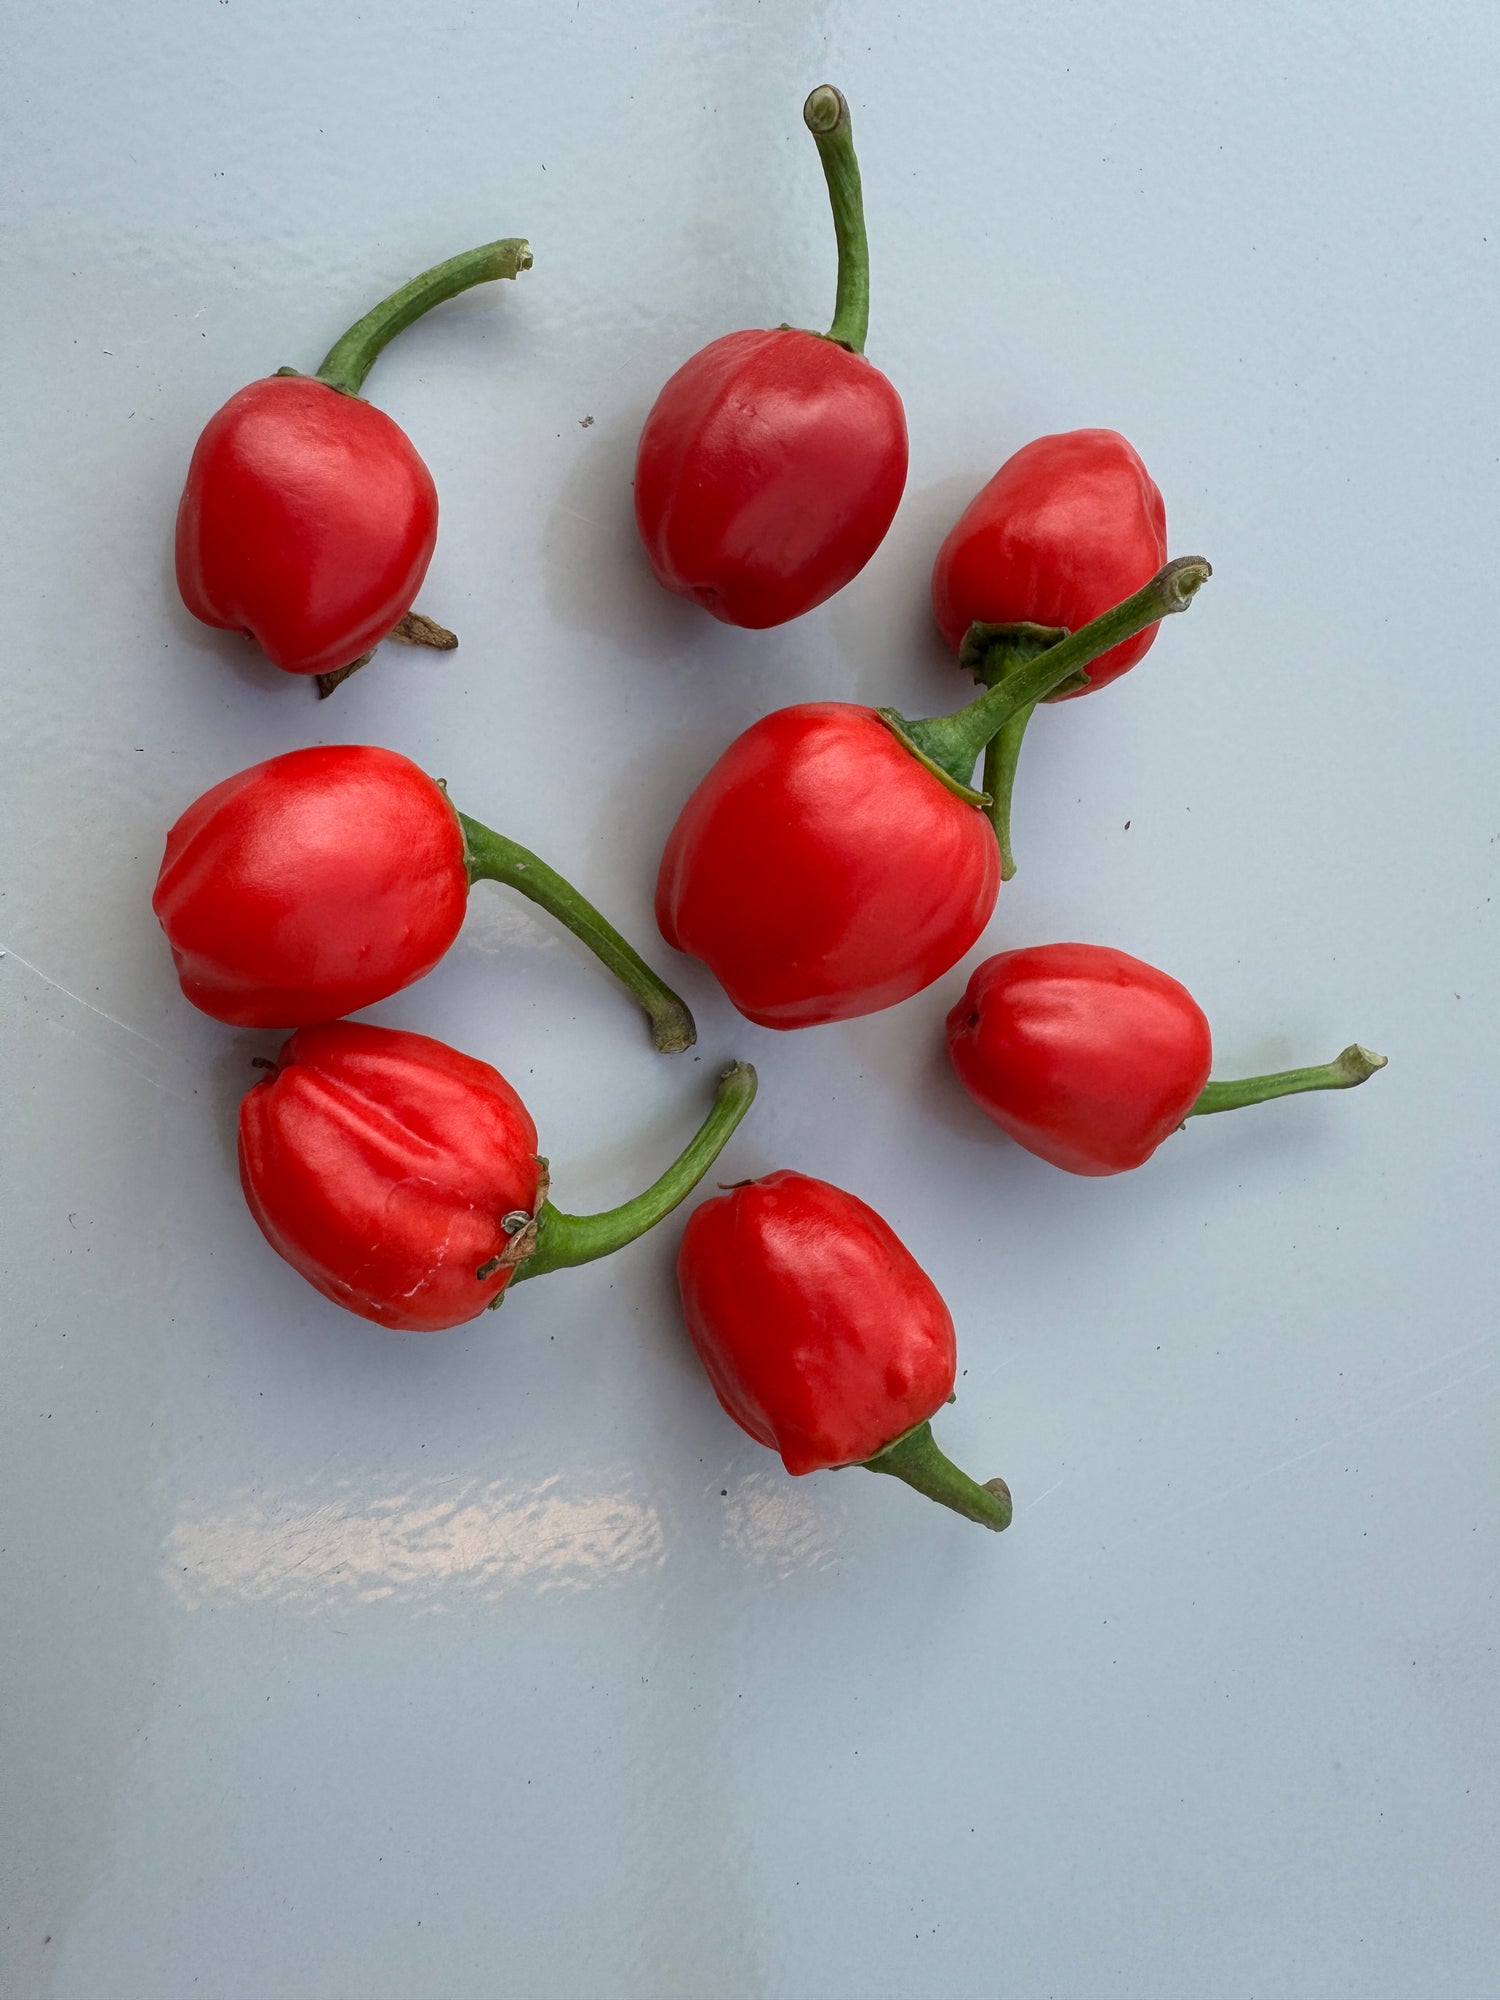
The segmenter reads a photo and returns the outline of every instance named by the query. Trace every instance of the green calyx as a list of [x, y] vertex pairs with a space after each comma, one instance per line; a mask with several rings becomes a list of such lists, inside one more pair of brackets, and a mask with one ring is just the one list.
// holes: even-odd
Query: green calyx
[[[1188, 556], [1168, 563], [1143, 588], [1095, 620], [1060, 639], [1049, 627], [974, 627], [965, 642], [971, 671], [975, 654], [986, 646], [985, 633], [1003, 634], [989, 649], [999, 648], [992, 685], [971, 704], [951, 715], [910, 722], [889, 709], [881, 717], [923, 761], [929, 763], [962, 794], [969, 791], [975, 763], [1001, 731], [1013, 724], [1010, 779], [1022, 730], [1036, 704], [1056, 693], [1087, 684], [1086, 668], [1093, 660], [1165, 617], [1186, 609], [1212, 571], [1206, 559]], [[987, 774], [987, 790], [992, 802], [1008, 795], [1008, 781], [1003, 767]]]
[[1207, 1115], [1243, 1107], [1302, 1092], [1350, 1089], [1363, 1083], [1387, 1064], [1387, 1058], [1355, 1044], [1344, 1049], [1336, 1058], [1325, 1064], [1241, 1079], [1207, 1083], [1187, 1116]]
[[930, 1421], [920, 1422], [883, 1451], [863, 1463], [865, 1469], [897, 1477], [918, 1491], [967, 1518], [998, 1533], [1010, 1525], [1013, 1510], [1010, 1492], [1004, 1480], [996, 1477], [980, 1485], [947, 1458], [933, 1438]]
[[825, 337], [853, 352], [862, 355], [867, 337], [869, 312], [869, 264], [860, 172], [854, 148], [848, 102], [832, 85], [820, 85], [809, 94], [803, 106], [804, 121], [816, 142], [828, 190], [838, 251], [838, 274], [834, 319]]
[[373, 364], [389, 341], [435, 306], [476, 285], [498, 279], [513, 279], [533, 265], [531, 246], [523, 239], [501, 239], [454, 256], [413, 278], [363, 316], [333, 346], [316, 372], [316, 379], [341, 392], [358, 396]]
[[629, 991], [646, 1015], [656, 1048], [663, 1053], [681, 1053], [695, 1044], [696, 1030], [690, 1010], [592, 904], [564, 878], [530, 850], [459, 812], [469, 881], [491, 880], [511, 887], [549, 913], [580, 939]]
[[990, 794], [958, 779], [924, 750], [912, 734], [914, 726], [892, 708], [884, 707], [875, 710], [878, 720], [898, 738], [904, 749], [948, 790], [968, 804], [983, 809], [991, 805]]
[[[749, 1063], [735, 1062], [720, 1077], [712, 1107], [695, 1137], [666, 1171], [644, 1191], [615, 1208], [585, 1217], [560, 1212], [544, 1195], [535, 1216], [506, 1217], [506, 1226], [516, 1225], [517, 1269], [511, 1284], [607, 1256], [639, 1237], [671, 1213], [695, 1188], [712, 1165], [754, 1101], [757, 1085], [756, 1071]], [[511, 1253], [507, 1254], [478, 1273], [487, 1278]]]

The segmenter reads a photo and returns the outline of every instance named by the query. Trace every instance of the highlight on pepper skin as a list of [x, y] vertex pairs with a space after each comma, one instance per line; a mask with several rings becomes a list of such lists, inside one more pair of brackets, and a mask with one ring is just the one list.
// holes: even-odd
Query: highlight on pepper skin
[[656, 889], [656, 915], [664, 940], [708, 965], [740, 1012], [761, 1026], [790, 1029], [866, 1015], [902, 1001], [945, 974], [976, 942], [993, 911], [1000, 886], [998, 847], [984, 816], [913, 757], [874, 710], [846, 703], [810, 703], [774, 712], [732, 742], [688, 799], [666, 843]]
[[727, 624], [763, 630], [803, 615], [841, 590], [865, 566], [884, 538], [902, 497], [909, 463], [903, 403], [891, 382], [864, 357], [869, 297], [868, 259], [860, 181], [846, 100], [826, 84], [809, 94], [803, 112], [823, 163], [838, 241], [839, 277], [834, 321], [826, 335], [786, 326], [729, 333], [695, 354], [667, 380], [645, 421], [636, 458], [634, 500], [638, 531], [657, 580]]
[[1033, 653], [1014, 673], [953, 714], [918, 720], [852, 703], [803, 703], [766, 715], [732, 742], [691, 793], [667, 839], [656, 886], [655, 915], [665, 941], [709, 966], [738, 1010], [762, 1026], [790, 1029], [858, 1017], [895, 1005], [941, 977], [976, 944], [994, 909], [1002, 878], [1002, 857], [985, 794], [972, 788], [973, 767], [996, 731], [1144, 627], [1187, 608], [1212, 571], [1203, 558], [1185, 557], [1166, 564], [1146, 585], [1093, 621]]
[[313, 376], [286, 367], [241, 389], [209, 420], [193, 451], [176, 519], [175, 560], [179, 591], [189, 612], [207, 625], [247, 633], [279, 669], [325, 682], [343, 678], [404, 621], [426, 574], [438, 536], [438, 494], [427, 467], [401, 427], [359, 395], [372, 364], [389, 340], [432, 307], [479, 283], [515, 277], [533, 263], [529, 246], [522, 239], [504, 239], [461, 254], [421, 274], [363, 316], [332, 348]]
[[327, 1299], [387, 1328], [431, 1332], [473, 1319], [499, 1295], [515, 1273], [506, 1218], [521, 1215], [529, 1225], [546, 1187], [535, 1125], [517, 1093], [493, 1067], [425, 1036], [347, 1022], [301, 1028], [283, 1047], [272, 1070], [245, 1095], [239, 1114], [239, 1163], [245, 1200], [270, 1246]]
[[732, 1187], [699, 1205], [689, 1220], [678, 1256], [679, 1285], [688, 1331], [723, 1408], [748, 1435], [777, 1452], [792, 1475], [853, 1465], [888, 1474], [981, 1525], [1001, 1531], [1011, 1520], [1011, 1497], [1003, 1479], [979, 1484], [946, 1458], [931, 1435], [930, 1420], [953, 1396], [958, 1364], [953, 1319], [935, 1286], [888, 1223], [856, 1197], [812, 1176], [781, 1170]]
[[1208, 1019], [1186, 988], [1166, 973], [1121, 951], [1096, 945], [1067, 943], [1023, 948], [991, 957], [977, 968], [947, 1019], [947, 1042], [954, 1069], [973, 1101], [1020, 1146], [1059, 1168], [1082, 1176], [1107, 1176], [1139, 1168], [1187, 1119], [1303, 1092], [1355, 1087], [1385, 1065], [1386, 1059], [1354, 1044], [1329, 1063], [1250, 1078], [1209, 1082], [1213, 1046]]
[[[969, 672], [986, 687], [995, 687], [1042, 649], [1091, 622], [1158, 572], [1168, 556], [1163, 497], [1133, 447], [1115, 431], [1094, 428], [1038, 438], [1010, 457], [965, 510], [938, 550], [931, 581], [933, 611], [944, 638]], [[1012, 798], [1022, 744], [1035, 704], [1023, 706], [985, 748], [983, 784], [1001, 850], [1004, 881], [1016, 873], [1011, 831]], [[1055, 704], [1097, 691], [1139, 663], [1151, 646], [1160, 627], [1151, 622], [1094, 658], [1085, 674], [1041, 698]]]
[[[1139, 455], [1126, 439], [1110, 429], [1086, 429], [1038, 438], [1014, 453], [968, 505], [937, 551], [931, 585], [934, 616], [947, 644], [957, 653], [971, 625], [1029, 623], [1072, 631], [1088, 623], [1146, 583], [1166, 563], [1168, 550], [1164, 500]], [[1139, 663], [1153, 643], [1159, 628], [1151, 624], [1091, 663], [1087, 686], [1048, 697], [1058, 702], [1096, 691]]]
[[214, 1018], [239, 1027], [295, 1027], [335, 1019], [391, 996], [431, 970], [457, 939], [472, 882], [489, 879], [511, 887], [547, 911], [589, 947], [643, 1009], [658, 1049], [673, 1054], [692, 1046], [696, 1030], [686, 1007], [593, 905], [530, 850], [455, 810], [442, 786], [401, 754], [375, 746], [325, 745], [285, 753], [225, 779], [189, 806], [169, 832], [153, 900], [185, 997]]

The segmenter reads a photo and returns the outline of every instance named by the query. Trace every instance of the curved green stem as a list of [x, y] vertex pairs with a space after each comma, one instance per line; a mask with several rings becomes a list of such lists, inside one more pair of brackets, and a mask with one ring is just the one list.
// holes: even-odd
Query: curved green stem
[[1011, 880], [1016, 872], [1011, 835], [1011, 815], [1014, 784], [1020, 750], [1025, 732], [1037, 704], [1032, 703], [1021, 709], [1008, 720], [986, 746], [983, 776], [983, 789], [990, 799], [989, 813], [1000, 846], [1002, 882]]
[[835, 314], [826, 338], [856, 353], [863, 353], [868, 329], [869, 305], [869, 265], [860, 173], [852, 138], [852, 128], [847, 101], [835, 87], [823, 84], [809, 94], [803, 108], [804, 120], [817, 145], [830, 199], [838, 253], [838, 271]]
[[1006, 1528], [1012, 1520], [1012, 1497], [1003, 1479], [995, 1478], [981, 1485], [950, 1461], [934, 1441], [929, 1422], [922, 1422], [877, 1456], [863, 1462], [865, 1469], [898, 1477], [921, 1493], [973, 1521], [998, 1532]]
[[966, 790], [977, 759], [993, 737], [1023, 709], [1030, 708], [1082, 672], [1091, 661], [1166, 616], [1186, 609], [1198, 589], [1213, 573], [1204, 558], [1186, 557], [1169, 562], [1141, 590], [1009, 673], [968, 706], [951, 715], [910, 722], [889, 708], [878, 711], [888, 725], [958, 787]]
[[[968, 629], [960, 648], [960, 664], [988, 689], [1069, 637], [1068, 630], [1024, 622], [1008, 625], [974, 624]], [[1012, 800], [1019, 755], [1025, 732], [1037, 704], [1031, 703], [1012, 716], [986, 746], [982, 781], [1001, 854], [1003, 881], [1009, 881], [1016, 874], [1011, 835]], [[1088, 677], [1080, 671], [1077, 678], [1086, 683]]]
[[531, 267], [533, 260], [529, 244], [523, 239], [501, 239], [457, 255], [416, 276], [368, 312], [335, 343], [316, 372], [316, 378], [332, 388], [357, 396], [375, 360], [389, 341], [433, 307], [478, 284], [515, 276]]
[[1230, 1110], [1302, 1092], [1355, 1088], [1387, 1064], [1387, 1058], [1352, 1044], [1327, 1064], [1242, 1079], [1208, 1083], [1187, 1115], [1205, 1115]]
[[559, 874], [528, 849], [459, 812], [470, 881], [491, 880], [510, 886], [551, 914], [585, 944], [633, 995], [648, 1017], [655, 1046], [664, 1053], [679, 1053], [694, 1045], [697, 1032], [689, 1009], [590, 902]]
[[570, 1216], [544, 1201], [537, 1220], [535, 1247], [520, 1265], [512, 1284], [562, 1268], [597, 1260], [626, 1245], [661, 1221], [691, 1193], [716, 1159], [754, 1100], [758, 1080], [753, 1066], [736, 1062], [721, 1077], [711, 1109], [699, 1132], [674, 1163], [646, 1190], [614, 1209], [587, 1216]]

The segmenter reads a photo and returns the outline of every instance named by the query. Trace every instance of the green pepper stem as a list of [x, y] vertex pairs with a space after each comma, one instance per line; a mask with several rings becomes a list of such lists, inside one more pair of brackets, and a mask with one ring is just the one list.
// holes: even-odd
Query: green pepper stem
[[[974, 623], [965, 634], [959, 653], [960, 663], [987, 689], [1069, 637], [1067, 629], [1024, 622], [1006, 625]], [[1002, 881], [1010, 881], [1016, 872], [1011, 836], [1012, 800], [1021, 745], [1036, 704], [1030, 704], [1008, 720], [986, 746], [982, 781], [1001, 854]], [[1078, 684], [1087, 685], [1088, 675], [1079, 669], [1075, 677]]]
[[588, 1216], [571, 1216], [544, 1200], [537, 1219], [535, 1246], [519, 1267], [512, 1284], [559, 1269], [596, 1260], [618, 1250], [660, 1222], [688, 1196], [711, 1167], [754, 1100], [758, 1081], [753, 1066], [737, 1061], [720, 1078], [712, 1108], [694, 1139], [675, 1161], [649, 1188], [616, 1208]]
[[686, 1004], [672, 991], [592, 904], [559, 874], [528, 849], [461, 813], [457, 814], [465, 840], [469, 881], [490, 880], [509, 886], [551, 914], [585, 944], [624, 985], [646, 1013], [656, 1047], [664, 1053], [681, 1053], [696, 1041], [695, 1023]]
[[478, 284], [517, 276], [534, 262], [529, 244], [523, 239], [502, 239], [462, 253], [416, 276], [364, 315], [335, 343], [316, 372], [316, 379], [335, 389], [357, 396], [374, 362], [389, 341], [437, 305]]
[[930, 1422], [924, 1420], [881, 1453], [864, 1462], [865, 1469], [898, 1477], [920, 1492], [969, 1519], [998, 1532], [1006, 1528], [1012, 1520], [1012, 1499], [1006, 1483], [998, 1477], [980, 1485], [949, 1460], [933, 1439]]
[[890, 727], [956, 785], [966, 789], [981, 752], [1011, 719], [1058, 689], [1098, 657], [1168, 615], [1184, 610], [1213, 571], [1205, 558], [1187, 557], [1168, 562], [1140, 591], [1003, 677], [966, 707], [949, 716], [909, 721], [890, 710], [878, 711]]
[[860, 172], [852, 138], [852, 127], [847, 101], [833, 85], [821, 85], [809, 94], [803, 108], [804, 120], [817, 145], [830, 200], [838, 253], [838, 269], [835, 314], [826, 338], [856, 353], [863, 353], [867, 336], [869, 311], [869, 264]]
[[990, 799], [989, 815], [994, 826], [1000, 848], [1002, 881], [1010, 882], [1016, 871], [1012, 842], [1011, 823], [1014, 783], [1022, 741], [1037, 704], [1032, 703], [1013, 714], [986, 746], [983, 776], [983, 789]]
[[1353, 1088], [1361, 1084], [1387, 1064], [1387, 1059], [1356, 1044], [1345, 1048], [1336, 1058], [1326, 1064], [1242, 1079], [1208, 1083], [1187, 1115], [1191, 1116], [1222, 1112], [1302, 1092]]

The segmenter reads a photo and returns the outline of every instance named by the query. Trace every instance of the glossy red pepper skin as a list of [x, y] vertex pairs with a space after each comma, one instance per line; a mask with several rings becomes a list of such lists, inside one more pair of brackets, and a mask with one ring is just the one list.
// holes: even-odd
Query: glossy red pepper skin
[[176, 520], [177, 582], [188, 611], [208, 625], [248, 633], [276, 666], [290, 673], [312, 676], [346, 667], [385, 638], [411, 608], [434, 552], [439, 502], [431, 475], [403, 430], [378, 408], [312, 377], [275, 375], [244, 387], [209, 421], [194, 449]]
[[427, 1037], [348, 1022], [302, 1028], [283, 1046], [273, 1072], [246, 1094], [239, 1114], [239, 1157], [242, 1186], [252, 1214], [271, 1246], [325, 1297], [368, 1320], [401, 1331], [435, 1331], [472, 1319], [498, 1296], [514, 1274], [509, 1264], [480, 1279], [478, 1271], [506, 1253], [512, 1239], [502, 1225], [506, 1215], [534, 1214], [545, 1190], [535, 1127], [519, 1097], [494, 1068]]
[[710, 966], [738, 1010], [761, 1026], [788, 1029], [865, 1015], [898, 1003], [942, 976], [977, 940], [994, 909], [1000, 882], [999, 851], [987, 819], [916, 758], [870, 708], [843, 703], [811, 703], [774, 711], [734, 740], [690, 796], [667, 841], [656, 889], [656, 916], [664, 939]]
[[953, 1066], [970, 1095], [992, 1120], [1028, 1151], [1074, 1174], [1101, 1177], [1137, 1168], [1185, 1121], [1208, 1080], [1213, 1050], [1208, 1020], [1186, 989], [1169, 975], [1118, 950], [1086, 944], [1055, 944], [1002, 953], [979, 965], [946, 1022]]
[[[1012, 455], [969, 505], [940, 547], [932, 577], [933, 611], [945, 639], [956, 651], [971, 624], [1031, 623], [1077, 630], [1144, 585], [1168, 559], [1163, 498], [1137, 453], [1119, 433], [1097, 428], [1041, 437]], [[1118, 678], [1146, 654], [1159, 629], [1153, 625], [1089, 663], [1087, 694]]]
[[170, 832], [153, 900], [187, 999], [219, 1020], [245, 1027], [291, 1027], [334, 1019], [403, 989], [432, 968], [455, 940], [466, 910], [469, 882], [459, 818], [438, 785], [407, 758], [384, 748], [343, 745], [300, 749], [261, 763], [215, 786], [189, 807]]
[[861, 1200], [827, 1183], [796, 1172], [777, 1171], [704, 1202], [689, 1219], [677, 1266], [688, 1331], [724, 1409], [749, 1435], [777, 1451], [792, 1475], [867, 1462], [935, 1413], [952, 1395], [957, 1372], [953, 1318], [935, 1287], [888, 1224]]
[[736, 332], [718, 339], [692, 357], [666, 384], [646, 420], [636, 462], [635, 511], [641, 538], [658, 581], [730, 625], [761, 630], [799, 617], [841, 590], [868, 562], [888, 530], [904, 490], [909, 451], [903, 406], [894, 386], [869, 360], [818, 334], [784, 328]]

